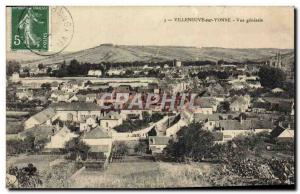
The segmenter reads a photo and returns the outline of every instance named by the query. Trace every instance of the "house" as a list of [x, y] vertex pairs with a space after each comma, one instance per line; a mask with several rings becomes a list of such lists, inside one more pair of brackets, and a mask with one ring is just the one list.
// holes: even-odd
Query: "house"
[[49, 125], [53, 124], [52, 123], [56, 118], [56, 113], [54, 109], [52, 108], [47, 108], [42, 111], [32, 116], [24, 122], [24, 129], [32, 128], [32, 127], [44, 124]]
[[213, 112], [217, 111], [218, 102], [213, 98], [196, 98], [193, 103], [193, 107], [191, 107], [191, 111], [194, 113], [209, 114], [213, 114]]
[[121, 75], [125, 73], [125, 71], [120, 69], [109, 69], [107, 73], [109, 76], [117, 75]]
[[122, 119], [121, 115], [116, 112], [110, 112], [108, 113], [104, 116], [100, 118], [100, 126], [106, 129], [111, 129], [122, 124], [123, 123], [123, 119]]
[[71, 96], [67, 101], [70, 102], [77, 102], [78, 100], [78, 98], [76, 94], [72, 95]]
[[197, 122], [202, 122], [204, 124], [203, 127], [204, 129], [212, 131], [217, 125], [217, 124], [220, 119], [222, 119], [220, 115], [221, 114], [206, 114], [196, 113], [198, 114], [194, 114], [194, 121]]
[[91, 117], [85, 117], [83, 121], [82, 119], [80, 122], [80, 131], [86, 131], [96, 127], [98, 125], [97, 120], [97, 118]]
[[207, 88], [206, 86], [205, 92], [200, 96], [205, 97], [214, 97], [218, 100], [220, 101], [224, 101], [224, 97], [228, 96], [229, 94], [229, 93], [226, 87], [223, 87], [221, 84], [217, 83], [213, 83], [215, 84], [210, 84]]
[[275, 127], [270, 133], [271, 137], [278, 140], [279, 141], [289, 141], [294, 139], [294, 130], [289, 128], [290, 127], [284, 127], [281, 125], [279, 125]]
[[72, 132], [65, 126], [61, 129], [55, 134], [50, 138], [50, 142], [46, 144], [45, 149], [52, 149], [56, 150], [57, 149], [61, 149], [65, 148], [65, 144], [69, 141], [76, 137], [78, 137], [78, 135]]
[[251, 80], [247, 80], [246, 82], [248, 86], [249, 87], [253, 89], [263, 88], [262, 87], [262, 86], [260, 82], [261, 81]]
[[149, 136], [149, 149], [151, 150], [152, 154], [158, 154], [162, 153], [164, 148], [168, 145], [171, 138], [166, 136]]
[[20, 74], [16, 72], [14, 72], [11, 77], [11, 81], [14, 83], [21, 81], [20, 80]]
[[259, 113], [263, 113], [267, 112], [270, 108], [270, 106], [271, 108], [270, 103], [264, 102], [257, 102], [259, 101], [252, 103], [251, 108], [252, 108], [252, 112]]
[[114, 94], [121, 93], [130, 93], [131, 89], [131, 86], [129, 85], [119, 85], [119, 86], [115, 88], [113, 92]]
[[19, 89], [16, 93], [16, 97], [19, 99], [33, 100], [33, 92], [32, 90], [22, 89], [20, 91]]
[[265, 97], [264, 99], [265, 101], [270, 103], [271, 105], [271, 110], [276, 111], [277, 111], [290, 114], [290, 115], [294, 115], [294, 108], [295, 110], [294, 103], [294, 99], [275, 98], [273, 98], [275, 97]]
[[[51, 126], [43, 125], [38, 125], [40, 126], [35, 126], [31, 128], [26, 129], [18, 134], [18, 139], [23, 140], [27, 138], [28, 137], [34, 137], [35, 142], [41, 142], [39, 141], [46, 142], [44, 141], [48, 142], [53, 134], [55, 134], [55, 127]], [[41, 149], [40, 145], [34, 143], [36, 148]]]
[[170, 127], [166, 129], [166, 136], [171, 137], [173, 138], [177, 136], [178, 130], [179, 132], [182, 128], [183, 127], [187, 125], [187, 123], [184, 118], [180, 118], [180, 114], [177, 116], [179, 116], [179, 120], [177, 122], [169, 123]]
[[134, 119], [143, 119], [143, 112], [147, 112], [149, 111], [141, 109], [137, 106], [132, 106], [131, 110], [130, 108], [129, 110], [128, 106], [125, 106], [120, 112], [120, 114], [123, 119], [123, 120]]
[[105, 129], [100, 126], [97, 126], [97, 127], [87, 132], [85, 132], [82, 138], [82, 141], [90, 147], [89, 152], [90, 153], [95, 154], [100, 153], [104, 153], [105, 157], [108, 158], [111, 152], [112, 144], [112, 137], [110, 133]]
[[248, 109], [250, 105], [250, 96], [246, 95], [244, 96], [236, 96], [231, 99], [230, 110], [234, 112], [246, 112]]
[[92, 76], [99, 77], [102, 75], [102, 71], [100, 70], [89, 70], [88, 72], [88, 76]]
[[52, 91], [60, 89], [59, 88], [59, 83], [56, 81], [55, 81], [51, 83], [51, 89]]
[[168, 83], [168, 85], [170, 88], [170, 89], [173, 93], [182, 92], [186, 90], [188, 85], [186, 82], [182, 81], [172, 81]]
[[87, 94], [86, 97], [86, 102], [95, 102], [97, 98], [97, 94], [93, 93], [89, 94]]
[[241, 90], [245, 88], [246, 87], [244, 83], [242, 82], [236, 82], [232, 84], [232, 89], [235, 90]]
[[87, 118], [92, 117], [96, 118], [101, 116], [102, 115], [100, 107], [96, 104], [93, 103], [79, 102], [65, 103], [62, 102], [58, 103], [53, 103], [49, 106], [51, 107], [55, 110], [57, 118], [58, 116], [61, 121], [71, 121], [79, 123]]
[[252, 133], [257, 133], [265, 131], [269, 132], [272, 130], [273, 124], [271, 121], [264, 120], [246, 119], [248, 120], [241, 119], [239, 120], [222, 120], [218, 121], [216, 128], [216, 131], [219, 131], [223, 133], [223, 142], [225, 142], [231, 140], [235, 137], [239, 135], [246, 135]]
[[284, 90], [280, 88], [275, 88], [271, 90], [273, 94], [274, 93], [280, 93], [284, 92]]
[[64, 82], [60, 83], [59, 88], [62, 92], [63, 91], [71, 93], [76, 93], [79, 89], [79, 82], [75, 80], [71, 80], [68, 82]]
[[73, 94], [71, 93], [66, 92], [61, 90], [56, 90], [54, 91], [53, 91], [50, 97], [50, 99], [54, 102], [68, 102], [68, 101]]

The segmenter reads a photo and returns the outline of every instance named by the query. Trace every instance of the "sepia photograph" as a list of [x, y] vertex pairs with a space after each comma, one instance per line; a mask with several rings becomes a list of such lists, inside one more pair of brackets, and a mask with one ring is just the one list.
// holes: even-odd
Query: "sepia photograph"
[[6, 39], [6, 188], [10, 190], [39, 189], [236, 189], [272, 189], [277, 188], [296, 189], [295, 127], [296, 80], [295, 47], [295, 7], [287, 6], [14, 6], [5, 7]]

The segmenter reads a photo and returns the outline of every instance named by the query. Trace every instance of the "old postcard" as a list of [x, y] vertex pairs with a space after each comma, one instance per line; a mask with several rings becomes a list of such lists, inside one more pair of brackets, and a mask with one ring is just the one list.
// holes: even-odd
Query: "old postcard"
[[295, 11], [293, 7], [199, 7], [195, 6], [157, 7], [106, 7], [88, 6], [84, 7], [52, 6], [7, 6], [6, 11], [6, 171], [6, 187], [10, 189], [54, 188], [58, 189], [83, 188], [101, 189], [108, 188], [132, 189], [171, 188], [229, 188], [233, 189], [264, 188], [295, 188], [295, 80], [294, 27]]

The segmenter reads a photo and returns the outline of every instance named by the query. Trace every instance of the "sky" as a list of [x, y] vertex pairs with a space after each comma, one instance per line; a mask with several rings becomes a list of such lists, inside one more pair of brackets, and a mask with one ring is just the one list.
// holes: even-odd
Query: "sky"
[[[165, 45], [184, 46], [207, 47], [242, 48], [294, 48], [294, 11], [293, 7], [67, 7], [72, 15], [74, 24], [74, 34], [73, 39], [66, 50], [73, 51], [94, 47], [100, 44], [107, 43], [111, 43], [121, 45]], [[236, 18], [246, 19], [253, 18], [261, 18], [263, 22], [250, 23], [238, 22], [223, 23], [219, 22], [202, 23], [198, 22], [164, 22], [164, 19], [183, 18], [186, 17], [213, 18], [229, 18], [236, 20]]]
[[[65, 51], [76, 51], [94, 47], [106, 43], [110, 43], [118, 45], [155, 45], [209, 47], [240, 48], [286, 48], [290, 49], [294, 48], [294, 7], [96, 7], [98, 6], [90, 7], [67, 7], [73, 19], [74, 31], [73, 37], [70, 43], [65, 49]], [[230, 18], [232, 22], [175, 22], [173, 18]], [[262, 19], [264, 22], [254, 22], [250, 23], [242, 22], [236, 22], [237, 18], [246, 20], [253, 18]], [[173, 19], [165, 23], [165, 19]]]

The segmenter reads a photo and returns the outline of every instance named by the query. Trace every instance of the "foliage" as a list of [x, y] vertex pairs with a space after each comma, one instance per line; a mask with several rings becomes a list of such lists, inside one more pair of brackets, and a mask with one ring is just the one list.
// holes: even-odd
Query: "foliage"
[[282, 87], [283, 83], [284, 82], [286, 77], [285, 76], [284, 72], [281, 70], [276, 68], [262, 67], [261, 67], [258, 73], [258, 75], [260, 78], [261, 83], [263, 87], [271, 88], [272, 89], [278, 87]]
[[143, 112], [143, 119], [144, 121], [149, 123], [152, 122], [154, 123], [160, 120], [164, 117], [164, 115], [160, 113], [154, 113], [150, 115], [148, 112]]
[[202, 129], [201, 125], [197, 123], [193, 123], [188, 126], [184, 127], [178, 132], [177, 137], [178, 135], [178, 140], [176, 141], [171, 140], [168, 146], [164, 149], [164, 153], [166, 157], [172, 158], [176, 160], [177, 161], [184, 161], [188, 159], [190, 159], [194, 161], [201, 161], [205, 159], [213, 157], [212, 156], [212, 152], [211, 152], [214, 146], [214, 137], [212, 133], [212, 132]]
[[148, 132], [148, 136], [156, 136], [157, 134], [157, 132], [154, 127]]
[[73, 138], [73, 139], [67, 142], [66, 142], [65, 146], [65, 150], [68, 154], [67, 158], [69, 159], [76, 160], [79, 158], [83, 160], [85, 160], [87, 159], [87, 155], [90, 148], [90, 147], [80, 140], [80, 138]]
[[199, 79], [205, 79], [210, 76], [214, 76], [219, 79], [228, 79], [231, 74], [229, 72], [223, 71], [210, 70], [208, 71], [202, 71], [198, 72], [197, 76], [198, 76]]
[[58, 70], [53, 70], [50, 76], [59, 77], [66, 77], [79, 76], [83, 76], [87, 75], [89, 70], [93, 70], [97, 69], [103, 71], [107, 70], [107, 68], [104, 64], [100, 63], [96, 64], [88, 63], [79, 63], [76, 59], [72, 59], [68, 65], [67, 65], [65, 61]]
[[285, 160], [280, 160], [273, 158], [272, 159], [268, 161], [268, 165], [272, 171], [272, 172], [276, 178], [278, 178], [281, 184], [294, 184], [295, 182], [295, 171], [294, 166], [295, 168], [295, 163], [293, 159]]
[[120, 155], [127, 155], [129, 152], [129, 148], [126, 144], [122, 142], [119, 142], [115, 144], [114, 147], [114, 153]]
[[38, 69], [40, 70], [44, 68], [44, 66], [41, 62], [39, 65], [38, 63]]
[[239, 149], [245, 153], [249, 151], [255, 153], [253, 154], [259, 155], [264, 148], [265, 150], [265, 140], [269, 139], [268, 138], [268, 133], [266, 132], [260, 132], [262, 133], [251, 134], [243, 136], [238, 136], [232, 140], [236, 146], [237, 149]]
[[118, 132], [130, 132], [137, 131], [144, 128], [149, 126], [149, 123], [153, 122], [157, 122], [158, 120], [162, 119], [164, 115], [159, 113], [155, 113], [151, 115], [147, 112], [144, 112], [143, 114], [143, 118], [142, 120], [138, 119], [134, 120], [130, 120], [122, 121], [124, 122], [120, 125], [115, 127], [114, 129]]
[[16, 167], [10, 167], [8, 171], [8, 174], [16, 176], [19, 186], [19, 187], [24, 188], [34, 188], [38, 187], [42, 185], [42, 181], [40, 177], [39, 173], [37, 169], [33, 164], [29, 163], [26, 167], [20, 168]]
[[222, 103], [221, 101], [217, 108], [218, 112], [225, 113], [229, 112], [230, 110], [230, 103], [227, 101], [223, 101]]
[[34, 149], [34, 138], [29, 137], [22, 140], [7, 140], [6, 147], [7, 153], [8, 155], [24, 153], [29, 151], [33, 151]]
[[7, 76], [11, 76], [14, 72], [19, 72], [20, 68], [20, 66], [19, 62], [12, 60], [14, 61], [8, 61], [6, 65], [6, 74]]
[[44, 179], [43, 183], [43, 187], [48, 188], [69, 188], [71, 179], [70, 178], [78, 169], [75, 162], [67, 162], [69, 163], [64, 163], [57, 165], [52, 166], [51, 171], [46, 171], [44, 175], [43, 174]]
[[134, 150], [136, 153], [140, 153], [140, 154], [144, 153], [148, 153], [149, 149], [149, 145], [148, 140], [139, 140], [138, 144], [135, 145]]
[[42, 85], [41, 83], [41, 88], [48, 90], [52, 89], [51, 88], [51, 84], [49, 83], [43, 83]]

